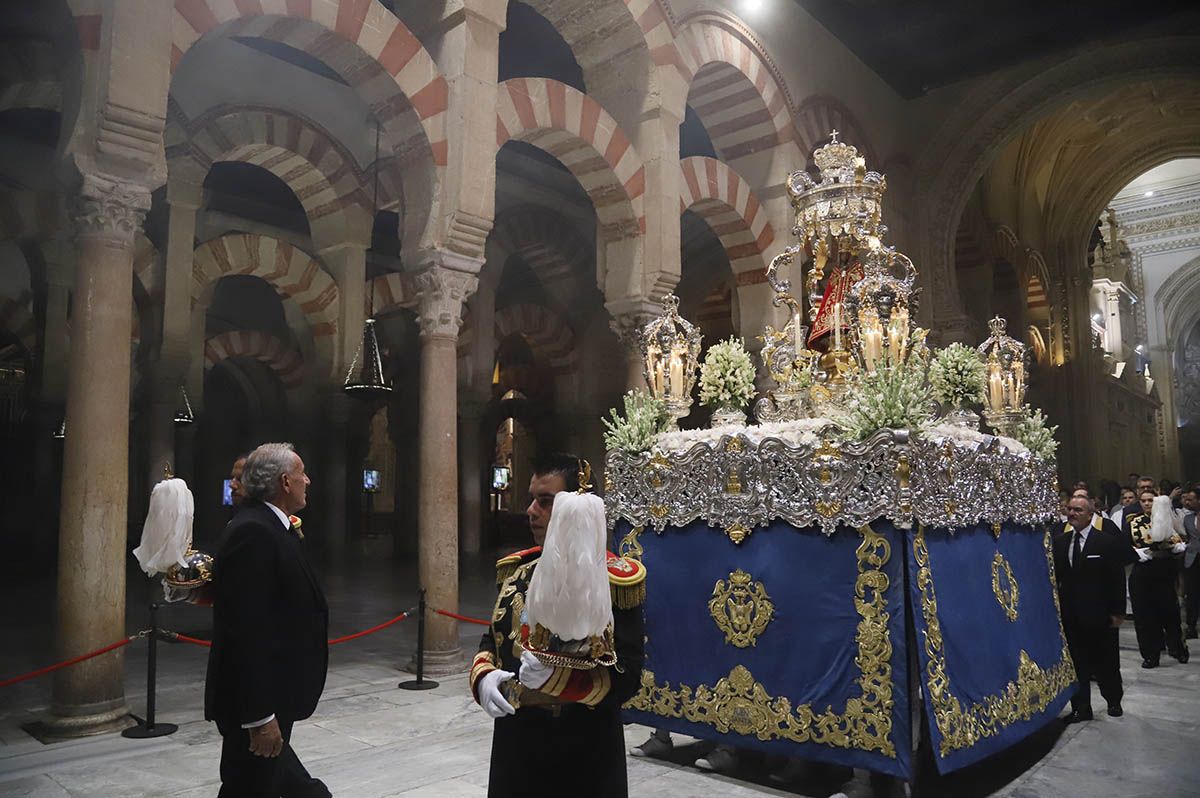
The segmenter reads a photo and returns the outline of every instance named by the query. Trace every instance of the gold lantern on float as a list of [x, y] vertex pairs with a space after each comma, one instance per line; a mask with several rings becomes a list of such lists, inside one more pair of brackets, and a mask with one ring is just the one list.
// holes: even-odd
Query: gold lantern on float
[[848, 290], [846, 303], [850, 319], [852, 337], [856, 345], [859, 362], [866, 373], [871, 374], [882, 364], [898, 365], [908, 357], [911, 332], [911, 315], [915, 312], [916, 299], [913, 289], [917, 272], [909, 258], [890, 247], [876, 246], [868, 251], [863, 258], [864, 277]]
[[1006, 334], [1007, 322], [1004, 318], [997, 316], [989, 322], [990, 337], [977, 348], [984, 360], [987, 372], [984, 418], [999, 434], [1011, 436], [1022, 417], [1027, 375], [1027, 355], [1026, 346]]
[[652, 395], [664, 401], [673, 428], [677, 428], [677, 421], [689, 414], [692, 401], [691, 394], [694, 387], [699, 360], [702, 335], [698, 328], [680, 316], [678, 312], [679, 300], [674, 294], [668, 294], [662, 300], [663, 314], [645, 325], [640, 334], [645, 379]]

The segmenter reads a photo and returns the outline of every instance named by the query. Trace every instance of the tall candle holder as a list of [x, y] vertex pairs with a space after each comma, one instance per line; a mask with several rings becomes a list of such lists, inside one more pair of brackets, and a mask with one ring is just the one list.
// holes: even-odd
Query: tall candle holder
[[671, 418], [671, 428], [678, 429], [678, 419], [688, 416], [692, 403], [691, 395], [695, 384], [702, 336], [698, 328], [680, 316], [678, 312], [679, 300], [674, 294], [668, 294], [662, 300], [663, 314], [648, 323], [641, 331], [640, 340], [642, 349], [644, 374], [651, 394], [663, 401]]
[[864, 277], [848, 291], [847, 304], [851, 318], [850, 324], [859, 362], [866, 373], [871, 374], [883, 363], [900, 364], [908, 357], [912, 329], [910, 321], [916, 305], [914, 285], [917, 272], [910, 259], [893, 248], [876, 244], [870, 248], [863, 259]]
[[984, 416], [986, 422], [1002, 435], [1011, 436], [1022, 419], [1028, 367], [1026, 346], [1006, 334], [1007, 322], [1003, 317], [997, 316], [989, 322], [990, 337], [977, 348], [984, 359], [987, 371]]

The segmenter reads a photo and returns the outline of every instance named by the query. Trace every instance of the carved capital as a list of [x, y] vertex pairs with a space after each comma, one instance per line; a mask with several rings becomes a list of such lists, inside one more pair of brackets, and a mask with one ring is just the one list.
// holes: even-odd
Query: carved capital
[[416, 300], [421, 337], [438, 337], [456, 340], [462, 323], [462, 310], [467, 299], [475, 290], [478, 284], [478, 277], [474, 274], [432, 265], [412, 275], [411, 282], [412, 293]]
[[609, 302], [606, 306], [611, 317], [610, 328], [627, 351], [637, 353], [640, 349], [640, 333], [647, 324], [661, 313], [661, 308], [655, 303], [643, 300]]
[[151, 193], [146, 187], [137, 183], [95, 174], [85, 174], [76, 201], [74, 217], [77, 236], [101, 236], [132, 245], [134, 234], [140, 230], [144, 217], [151, 205]]

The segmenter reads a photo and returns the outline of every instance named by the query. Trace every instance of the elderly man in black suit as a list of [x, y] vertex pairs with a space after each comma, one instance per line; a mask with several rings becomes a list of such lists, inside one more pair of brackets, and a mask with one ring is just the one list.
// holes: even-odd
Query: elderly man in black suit
[[310, 776], [289, 745], [293, 724], [312, 715], [323, 690], [327, 667], [327, 604], [293, 526], [292, 514], [304, 508], [309, 481], [302, 461], [289, 443], [263, 444], [248, 456], [240, 479], [245, 498], [227, 529], [214, 566], [214, 627], [208, 667], [205, 701], [205, 718], [216, 722], [223, 739], [220, 769], [222, 785], [218, 798], [324, 798], [331, 794], [322, 782]]
[[1116, 718], [1123, 714], [1121, 703], [1123, 692], [1116, 635], [1112, 633], [1124, 621], [1125, 601], [1124, 567], [1128, 559], [1127, 547], [1116, 538], [1097, 529], [1092, 525], [1093, 511], [1090, 501], [1082, 496], [1073, 496], [1067, 506], [1068, 528], [1054, 540], [1054, 560], [1064, 629], [1072, 658], [1075, 664], [1079, 687], [1072, 699], [1072, 711], [1065, 721], [1071, 723], [1093, 719], [1090, 682], [1093, 674], [1108, 705], [1108, 714]]

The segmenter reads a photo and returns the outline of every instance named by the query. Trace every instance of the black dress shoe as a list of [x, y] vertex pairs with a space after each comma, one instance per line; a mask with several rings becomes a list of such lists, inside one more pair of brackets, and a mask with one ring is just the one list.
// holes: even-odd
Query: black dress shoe
[[1119, 717], [1123, 716], [1123, 710], [1120, 704], [1110, 704], [1107, 710], [1107, 714], [1112, 717]]
[[1159, 667], [1159, 662], [1147, 659], [1143, 659], [1141, 666], [1144, 669], [1150, 669]]
[[1083, 712], [1073, 711], [1063, 719], [1066, 724], [1072, 724], [1091, 720], [1095, 717], [1091, 711]]
[[1185, 645], [1182, 650], [1176, 654], [1171, 655], [1182, 664], [1186, 664], [1190, 658], [1190, 653], [1188, 648]]

